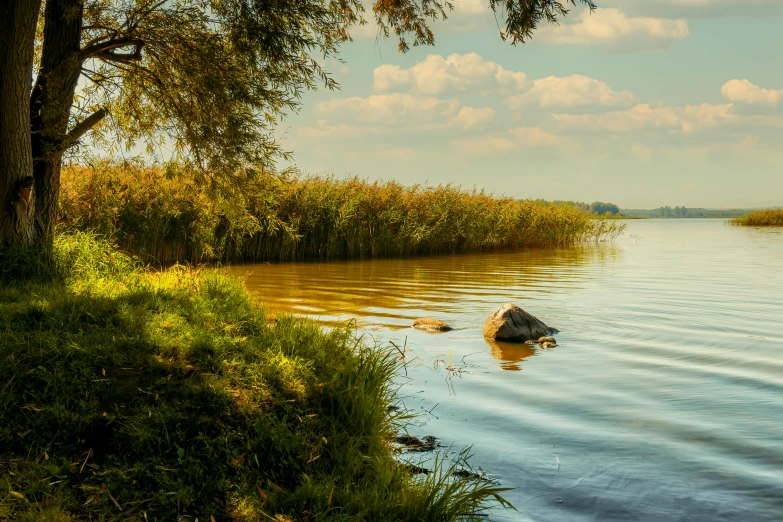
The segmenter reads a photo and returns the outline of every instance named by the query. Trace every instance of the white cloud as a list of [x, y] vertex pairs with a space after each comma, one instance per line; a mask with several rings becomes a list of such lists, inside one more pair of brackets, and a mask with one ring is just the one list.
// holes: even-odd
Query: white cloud
[[456, 99], [443, 100], [435, 97], [406, 93], [394, 93], [373, 95], [366, 97], [337, 98], [324, 101], [317, 105], [316, 110], [320, 118], [316, 127], [301, 128], [300, 133], [309, 136], [341, 135], [354, 137], [367, 134], [380, 135], [404, 129], [408, 132], [455, 129], [465, 131], [480, 129], [495, 119], [496, 111], [491, 108], [475, 108], [461, 105]]
[[675, 41], [687, 37], [689, 33], [687, 20], [645, 17], [629, 17], [617, 8], [596, 9], [592, 14], [589, 10], [583, 10], [579, 16], [570, 16], [565, 18], [561, 26], [550, 26], [540, 29], [533, 41], [563, 44], [594, 45], [610, 46], [617, 49], [626, 50], [665, 48]]
[[430, 95], [459, 91], [491, 91], [501, 89], [519, 90], [527, 86], [527, 77], [524, 73], [510, 71], [494, 62], [485, 60], [475, 52], [466, 54], [452, 54], [445, 58], [441, 55], [431, 55], [410, 68], [404, 69], [396, 65], [384, 64], [373, 71], [373, 89], [378, 92], [397, 92], [411, 89]]
[[746, 136], [734, 141], [724, 139], [707, 144], [682, 146], [672, 145], [664, 146], [658, 151], [668, 158], [676, 160], [687, 159], [692, 160], [705, 161], [716, 158], [730, 156], [738, 156], [742, 157], [758, 147], [759, 141], [758, 136]]
[[639, 104], [627, 110], [609, 112], [601, 114], [553, 114], [560, 130], [624, 132], [638, 131], [654, 129], [692, 133], [704, 128], [715, 127], [734, 118], [731, 104], [715, 105], [705, 103], [700, 105], [689, 105], [680, 107], [660, 105]]
[[320, 102], [317, 107], [318, 114], [326, 118], [353, 122], [359, 124], [399, 125], [428, 124], [457, 116], [460, 103], [456, 100], [443, 100], [430, 96], [418, 96], [405, 93], [394, 93], [392, 94], [373, 95], [366, 97], [337, 98]]
[[535, 127], [517, 127], [509, 130], [507, 134], [499, 134], [465, 138], [451, 141], [452, 148], [456, 151], [473, 155], [498, 155], [522, 148], [541, 148], [548, 149], [559, 147], [566, 151], [571, 151], [578, 148], [577, 144], [565, 137], [554, 135]]
[[734, 103], [740, 103], [756, 105], [766, 105], [774, 108], [783, 105], [783, 90], [766, 89], [752, 83], [746, 79], [740, 80], [736, 78], [725, 83], [721, 89], [721, 93], [725, 98]]
[[517, 142], [528, 147], [554, 147], [565, 143], [565, 138], [548, 133], [536, 127], [516, 127], [509, 131], [516, 139]]
[[490, 12], [490, 8], [488, 0], [457, 0], [454, 2], [455, 12], [460, 13], [460, 12], [468, 14], [481, 14]]
[[565, 77], [558, 77], [552, 76], [535, 80], [531, 89], [524, 93], [505, 98], [504, 102], [509, 108], [514, 110], [531, 105], [538, 105], [545, 108], [560, 107], [591, 106], [629, 106], [637, 99], [630, 91], [626, 90], [618, 92], [613, 90], [604, 82], [582, 75], [572, 75]]
[[493, 121], [497, 112], [490, 108], [484, 108], [478, 109], [470, 107], [462, 107], [457, 115], [452, 122], [455, 125], [465, 130], [469, 130], [475, 128], [483, 128], [483, 123], [488, 123]]
[[[453, 11], [447, 11], [448, 20], [430, 21], [429, 25], [438, 41], [440, 34], [447, 32], [466, 32], [481, 29], [495, 24], [495, 18], [489, 6], [489, 0], [450, 0], [454, 7]], [[357, 40], [374, 40], [379, 38], [378, 26], [370, 2], [365, 2], [365, 10], [364, 17], [367, 24], [354, 26], [350, 31], [351, 36]], [[390, 30], [390, 40], [396, 43], [396, 36]], [[410, 42], [412, 38], [410, 36], [406, 39]]]

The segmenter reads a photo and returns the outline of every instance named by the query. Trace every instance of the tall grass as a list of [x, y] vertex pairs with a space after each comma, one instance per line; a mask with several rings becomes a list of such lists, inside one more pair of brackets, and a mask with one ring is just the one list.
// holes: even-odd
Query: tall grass
[[783, 209], [771, 209], [767, 210], [760, 210], [751, 212], [745, 216], [732, 219], [730, 222], [735, 225], [740, 226], [783, 226]]
[[347, 327], [324, 330], [310, 321], [285, 317], [270, 323], [238, 281], [220, 273], [177, 267], [158, 273], [148, 273], [105, 241], [86, 233], [56, 237], [51, 278], [37, 281], [0, 280], [0, 512], [0, 520], [62, 522], [81, 520], [332, 521], [439, 521], [478, 520], [490, 501], [503, 504], [502, 489], [479, 480], [452, 478], [446, 466], [423, 479], [414, 478], [393, 457], [390, 441], [403, 418], [390, 407], [395, 400], [393, 378], [399, 367], [390, 352], [363, 345]]
[[353, 178], [279, 176], [250, 170], [214, 186], [199, 183], [196, 176], [178, 167], [157, 168], [103, 163], [92, 167], [71, 166], [64, 171], [61, 204], [63, 224], [70, 228], [95, 231], [115, 238], [123, 247], [150, 262], [161, 263], [211, 261], [271, 261], [344, 259], [439, 254], [507, 248], [565, 246], [617, 236], [624, 226], [568, 206], [557, 206], [539, 201], [522, 201], [452, 186], [425, 187], [419, 185], [407, 187], [394, 182], [372, 183]]

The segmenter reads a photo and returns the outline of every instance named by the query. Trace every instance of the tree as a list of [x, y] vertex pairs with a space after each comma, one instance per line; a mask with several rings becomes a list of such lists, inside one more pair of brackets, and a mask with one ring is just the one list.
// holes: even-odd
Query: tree
[[[91, 130], [93, 140], [111, 148], [128, 147], [142, 141], [151, 152], [167, 143], [181, 157], [210, 172], [230, 172], [243, 164], [267, 165], [276, 157], [285, 156], [271, 135], [277, 118], [298, 107], [302, 92], [322, 84], [330, 90], [339, 87], [317, 60], [338, 56], [339, 45], [350, 38], [350, 27], [366, 22], [361, 0], [45, 0], [6, 0], [0, 27], [0, 189], [0, 244], [33, 244], [50, 241], [57, 221], [60, 172], [63, 155]], [[374, 0], [371, 8], [381, 36], [398, 38], [400, 51], [405, 52], [412, 45], [433, 45], [430, 21], [446, 18], [453, 5], [447, 0]], [[500, 37], [514, 44], [525, 42], [540, 23], [556, 23], [577, 1], [595, 9], [592, 0], [488, 0], [488, 8], [506, 20]]]
[[619, 214], [619, 207], [615, 204], [611, 203], [599, 202], [594, 202], [589, 206], [589, 210], [594, 213], [601, 215], [608, 213], [615, 215]]

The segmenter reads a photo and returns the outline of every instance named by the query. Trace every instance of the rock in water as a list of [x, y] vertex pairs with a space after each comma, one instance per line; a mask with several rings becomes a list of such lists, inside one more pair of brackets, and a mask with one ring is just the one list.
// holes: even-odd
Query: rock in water
[[515, 341], [537, 340], [543, 336], [551, 334], [554, 330], [535, 317], [529, 314], [519, 307], [513, 304], [507, 304], [497, 310], [489, 316], [485, 322], [483, 332], [485, 337], [498, 340]]
[[452, 328], [444, 322], [439, 320], [427, 317], [415, 320], [412, 326], [418, 329], [443, 332], [452, 330]]

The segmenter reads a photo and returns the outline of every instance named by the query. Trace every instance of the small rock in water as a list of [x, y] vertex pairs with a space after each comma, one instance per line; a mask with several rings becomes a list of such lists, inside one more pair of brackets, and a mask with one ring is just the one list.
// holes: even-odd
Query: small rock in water
[[557, 341], [553, 338], [555, 337], [547, 336], [546, 336], [538, 339], [537, 343], [540, 344], [547, 342], [555, 343]]
[[556, 347], [558, 343], [554, 342], [549, 342], [547, 341], [540, 344], [540, 347], [544, 349]]
[[452, 330], [452, 328], [444, 322], [430, 317], [418, 319], [412, 323], [413, 328], [432, 331], [443, 332]]
[[550, 334], [555, 330], [514, 304], [507, 304], [490, 315], [485, 322], [483, 332], [485, 337], [498, 340], [515, 341], [519, 342], [537, 339]]

